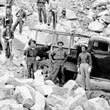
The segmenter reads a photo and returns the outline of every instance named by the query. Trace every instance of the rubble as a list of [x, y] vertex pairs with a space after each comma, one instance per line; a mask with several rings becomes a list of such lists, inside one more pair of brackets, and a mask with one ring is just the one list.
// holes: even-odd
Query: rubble
[[[10, 109], [17, 110], [29, 110], [27, 109], [34, 110], [99, 110], [97, 109], [104, 110], [110, 110], [109, 101], [110, 97], [109, 93], [102, 92], [98, 91], [89, 91], [87, 92], [82, 88], [78, 85], [78, 83], [72, 80], [68, 81], [63, 87], [59, 87], [56, 85], [51, 81], [50, 80], [44, 81], [43, 75], [38, 73], [40, 70], [35, 73], [35, 79], [28, 79], [22, 78], [24, 79], [18, 79], [18, 77], [13, 73], [11, 72], [16, 71], [16, 75], [17, 73], [17, 68], [20, 69], [19, 67], [14, 65], [9, 63], [10, 64], [7, 64], [5, 68], [2, 68], [3, 72], [0, 71], [0, 110], [12, 110]], [[108, 36], [110, 35], [110, 17], [109, 19], [110, 13], [110, 2], [109, 0], [92, 0], [88, 1], [85, 5], [83, 4], [87, 1], [81, 0], [67, 0], [67, 4], [71, 2], [70, 8], [68, 5], [67, 15], [67, 19], [69, 20], [63, 20], [63, 22], [59, 22], [57, 30], [68, 31], [66, 32], [71, 31], [75, 29], [77, 33], [85, 33], [90, 36], [90, 33], [98, 35], [100, 34], [104, 34]], [[29, 16], [25, 25], [30, 27], [30, 28], [35, 26], [37, 22], [36, 18], [38, 17], [34, 11], [33, 15]], [[100, 98], [103, 94], [106, 98]], [[9, 71], [4, 72], [7, 67]], [[71, 15], [70, 10], [73, 14], [73, 16], [69, 16]], [[20, 5], [19, 1], [15, 1]], [[47, 28], [47, 27], [43, 25], [44, 27], [42, 28]], [[3, 73], [5, 72], [4, 76], [3, 77]], [[88, 6], [87, 4], [88, 2], [89, 4]], [[75, 14], [74, 10], [76, 10]], [[62, 0], [63, 3], [64, 0]], [[16, 68], [11, 68], [14, 67]]]

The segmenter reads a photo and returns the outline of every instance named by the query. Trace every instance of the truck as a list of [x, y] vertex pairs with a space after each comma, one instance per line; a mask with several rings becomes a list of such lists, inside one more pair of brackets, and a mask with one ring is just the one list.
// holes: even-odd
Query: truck
[[81, 47], [80, 42], [78, 45], [78, 41], [84, 42], [88, 45], [88, 49], [87, 49], [90, 54], [91, 54], [92, 58], [92, 62], [93, 62], [91, 74], [90, 73], [91, 78], [100, 78], [109, 80], [110, 78], [110, 38], [105, 37], [101, 36], [90, 36], [79, 34], [74, 33], [76, 32], [69, 32], [71, 33], [66, 32], [62, 32], [54, 30], [44, 29], [35, 29], [36, 33], [36, 39], [35, 37], [38, 46], [42, 46], [46, 44], [48, 41], [52, 43], [50, 50], [45, 52], [41, 52], [37, 55], [41, 57], [40, 58], [38, 65], [37, 63], [37, 68], [40, 69], [46, 67], [44, 66], [48, 67], [49, 71], [46, 73], [45, 78], [48, 78], [49, 75], [51, 75], [53, 69], [53, 65], [49, 58], [49, 52], [53, 50], [54, 48], [58, 48], [57, 43], [58, 41], [62, 41], [64, 42], [64, 46], [63, 48], [68, 54], [65, 62], [63, 67], [61, 68], [65, 75], [65, 82], [71, 79], [73, 79], [75, 80], [78, 74], [77, 69], [77, 60], [78, 56], [81, 51]]

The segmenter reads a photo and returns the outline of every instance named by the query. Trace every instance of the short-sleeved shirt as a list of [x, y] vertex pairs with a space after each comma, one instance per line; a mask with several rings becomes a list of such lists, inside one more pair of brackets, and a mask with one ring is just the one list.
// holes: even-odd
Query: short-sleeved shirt
[[51, 56], [52, 56], [54, 60], [64, 60], [67, 54], [66, 53], [63, 49], [56, 49], [58, 50], [54, 50], [51, 54]]

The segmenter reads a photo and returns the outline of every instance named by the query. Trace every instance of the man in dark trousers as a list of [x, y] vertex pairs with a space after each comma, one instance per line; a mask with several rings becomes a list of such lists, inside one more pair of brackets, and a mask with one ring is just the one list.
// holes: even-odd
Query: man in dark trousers
[[50, 49], [50, 46], [38, 47], [36, 45], [36, 41], [31, 39], [29, 42], [29, 46], [25, 51], [24, 53], [27, 66], [28, 74], [28, 78], [34, 78], [34, 72], [37, 70], [36, 67], [37, 69], [36, 64], [36, 57], [37, 57], [39, 52], [44, 51], [46, 51]]
[[6, 11], [6, 15], [3, 19], [3, 26], [5, 29], [7, 25], [10, 26], [11, 29], [13, 22], [13, 15], [11, 13], [10, 8], [7, 8]]
[[[5, 31], [3, 32], [4, 43], [5, 43], [5, 50], [8, 48], [6, 47], [8, 42], [9, 42], [9, 46], [10, 46], [10, 51], [12, 51], [12, 41], [14, 37], [14, 34], [13, 31], [10, 29], [10, 26], [7, 25]], [[7, 53], [5, 54], [7, 58], [9, 58], [7, 57]], [[6, 52], [6, 51], [5, 51]]]
[[16, 28], [19, 23], [19, 33], [22, 33], [22, 30], [23, 24], [26, 19], [26, 13], [23, 8], [23, 6], [16, 14], [17, 19], [16, 20], [15, 24], [13, 25], [13, 29], [11, 30], [15, 31]]
[[78, 69], [78, 73], [80, 70], [81, 76], [81, 84], [84, 89], [88, 91], [90, 90], [90, 74], [92, 65], [92, 61], [91, 54], [87, 52], [87, 48], [86, 45], [82, 45], [81, 50], [83, 51], [79, 54], [78, 59], [78, 64], [77, 65]]
[[57, 82], [57, 78], [59, 78], [59, 82], [61, 86], [64, 84], [65, 80], [65, 76], [63, 71], [61, 71], [61, 69], [64, 64], [66, 60], [65, 60], [67, 55], [65, 51], [64, 51], [62, 47], [64, 44], [64, 43], [60, 41], [60, 42], [57, 43], [58, 47], [58, 49], [52, 51], [49, 56], [51, 61], [52, 61], [52, 62], [54, 66], [53, 72], [51, 76], [50, 75], [50, 79], [55, 83]]
[[46, 2], [49, 3], [49, 0], [37, 0], [37, 5], [39, 18], [39, 22], [42, 23], [43, 22], [42, 17], [43, 14], [44, 23], [46, 24], [47, 23], [47, 19], [46, 8], [45, 6]]

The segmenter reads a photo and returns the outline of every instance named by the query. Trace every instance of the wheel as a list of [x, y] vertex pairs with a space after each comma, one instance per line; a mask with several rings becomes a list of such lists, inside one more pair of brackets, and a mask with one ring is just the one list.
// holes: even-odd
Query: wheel
[[52, 63], [48, 60], [44, 60], [44, 61], [39, 62], [38, 67], [38, 69], [45, 69], [44, 78], [46, 81], [50, 76], [52, 72], [53, 68], [53, 67]]

